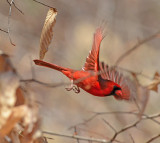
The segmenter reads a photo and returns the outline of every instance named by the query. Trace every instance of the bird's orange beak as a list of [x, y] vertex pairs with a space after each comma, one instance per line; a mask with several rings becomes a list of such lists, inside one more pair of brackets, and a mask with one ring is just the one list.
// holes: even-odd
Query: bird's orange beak
[[116, 90], [115, 93], [118, 99], [119, 98], [123, 98], [122, 90]]

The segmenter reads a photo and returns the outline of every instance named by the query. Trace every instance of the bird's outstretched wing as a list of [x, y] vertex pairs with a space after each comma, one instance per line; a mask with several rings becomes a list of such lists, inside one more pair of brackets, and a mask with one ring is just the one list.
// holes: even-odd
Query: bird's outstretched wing
[[100, 28], [97, 28], [95, 33], [94, 36], [93, 42], [92, 49], [89, 53], [89, 55], [86, 59], [86, 61], [84, 67], [82, 69], [85, 71], [93, 71], [98, 72], [99, 70], [99, 56], [100, 46], [101, 42], [105, 36], [103, 32], [103, 28], [102, 27], [98, 27]]
[[[109, 80], [119, 85], [121, 88], [123, 95], [124, 96], [120, 97], [115, 96], [116, 99], [134, 99], [135, 97], [135, 92], [136, 88], [134, 84], [129, 78], [124, 76], [123, 74], [118, 71], [113, 67], [109, 67], [108, 65], [104, 64], [104, 62], [100, 62], [99, 65], [99, 72], [100, 72], [98, 76], [98, 80], [101, 81], [105, 80]], [[102, 83], [103, 85], [103, 82], [99, 82], [100, 84]], [[101, 86], [103, 86], [102, 84]]]

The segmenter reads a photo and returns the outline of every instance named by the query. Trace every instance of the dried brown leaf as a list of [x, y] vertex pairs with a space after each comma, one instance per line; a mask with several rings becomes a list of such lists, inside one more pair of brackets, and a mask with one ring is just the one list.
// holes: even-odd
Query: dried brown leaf
[[0, 76], [0, 130], [1, 128], [6, 122], [6, 121], [11, 114], [12, 112], [12, 108], [14, 107], [16, 100], [16, 95], [15, 97], [16, 90], [19, 85], [19, 80], [17, 76], [16, 77], [15, 73], [11, 72], [4, 72], [6, 73], [1, 73]]
[[157, 71], [154, 76], [153, 81], [147, 88], [150, 90], [152, 90], [156, 92], [158, 92], [158, 86], [160, 83], [160, 75]]
[[53, 31], [52, 31], [56, 21], [57, 10], [54, 8], [50, 8], [47, 14], [44, 25], [42, 31], [40, 41], [40, 54], [39, 56], [42, 61], [44, 57], [46, 52], [48, 51], [48, 47], [51, 42], [53, 35]]
[[0, 50], [0, 72], [13, 71], [14, 71], [14, 69], [9, 59], [9, 56], [5, 54]]
[[22, 106], [18, 106], [13, 108], [10, 116], [7, 120], [5, 126], [4, 124], [0, 130], [0, 136], [3, 137], [9, 133], [13, 128], [15, 124], [19, 122], [25, 115], [28, 111], [26, 110], [28, 109], [26, 105], [20, 105]]
[[32, 129], [29, 133], [30, 127], [30, 125], [29, 125], [24, 128], [22, 134], [21, 132], [21, 136], [20, 139], [21, 143], [27, 143], [25, 142], [30, 143], [32, 143], [38, 139], [38, 137], [39, 139], [41, 135], [42, 135], [39, 129], [39, 125], [40, 123], [38, 119], [34, 124], [33, 123]]
[[20, 88], [22, 87], [18, 87], [16, 91], [16, 101], [15, 106], [17, 106], [25, 104], [25, 100], [22, 89]]

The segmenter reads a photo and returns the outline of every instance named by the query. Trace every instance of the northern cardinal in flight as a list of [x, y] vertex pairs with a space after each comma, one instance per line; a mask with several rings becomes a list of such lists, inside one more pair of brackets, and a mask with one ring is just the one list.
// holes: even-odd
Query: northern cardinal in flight
[[[96, 29], [96, 30], [93, 41], [92, 49], [89, 54], [89, 55], [86, 59], [86, 61], [82, 70], [75, 70], [68, 68], [66, 68], [40, 60], [34, 60], [35, 64], [37, 65], [46, 67], [54, 69], [60, 71], [70, 79], [72, 83], [70, 88], [67, 88], [67, 90], [71, 90], [72, 89], [76, 90], [77, 93], [80, 92], [79, 88], [80, 88], [93, 95], [103, 97], [112, 95], [117, 99], [123, 99], [128, 100], [132, 98], [132, 95], [127, 83], [127, 79], [120, 73], [114, 69], [115, 68], [110, 67], [103, 62], [99, 62], [99, 57], [100, 45], [104, 37], [103, 31], [101, 27], [100, 27]], [[73, 84], [77, 85], [77, 87], [73, 86]]]

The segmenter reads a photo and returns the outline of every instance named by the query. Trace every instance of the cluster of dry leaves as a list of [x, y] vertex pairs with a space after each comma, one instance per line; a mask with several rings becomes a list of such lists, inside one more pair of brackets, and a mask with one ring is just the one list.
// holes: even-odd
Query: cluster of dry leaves
[[[7, 55], [1, 51], [0, 52], [0, 143], [6, 143], [10, 142], [15, 143], [40, 143], [47, 142], [45, 138], [43, 138], [40, 129], [39, 131], [40, 120], [38, 116], [38, 108], [34, 102], [28, 97], [32, 96], [27, 94], [29, 94], [24, 88], [21, 84], [20, 81], [19, 77], [11, 63], [8, 55]], [[53, 34], [52, 29], [54, 25], [55, 21], [55, 17], [57, 13], [56, 9], [52, 8], [50, 8], [47, 15], [42, 32], [40, 42], [40, 59], [43, 59], [45, 54], [52, 39]]]
[[15, 143], [33, 143], [40, 142], [41, 139], [43, 142], [43, 138], [41, 138], [41, 133], [39, 129], [39, 123], [40, 121], [38, 115], [38, 109], [33, 101], [30, 101], [28, 97], [30, 96], [24, 90], [21, 86], [18, 75], [17, 75], [16, 71], [12, 65], [10, 61], [9, 56], [0, 51], [0, 103], [0, 142], [2, 143], [6, 143], [10, 142]]

